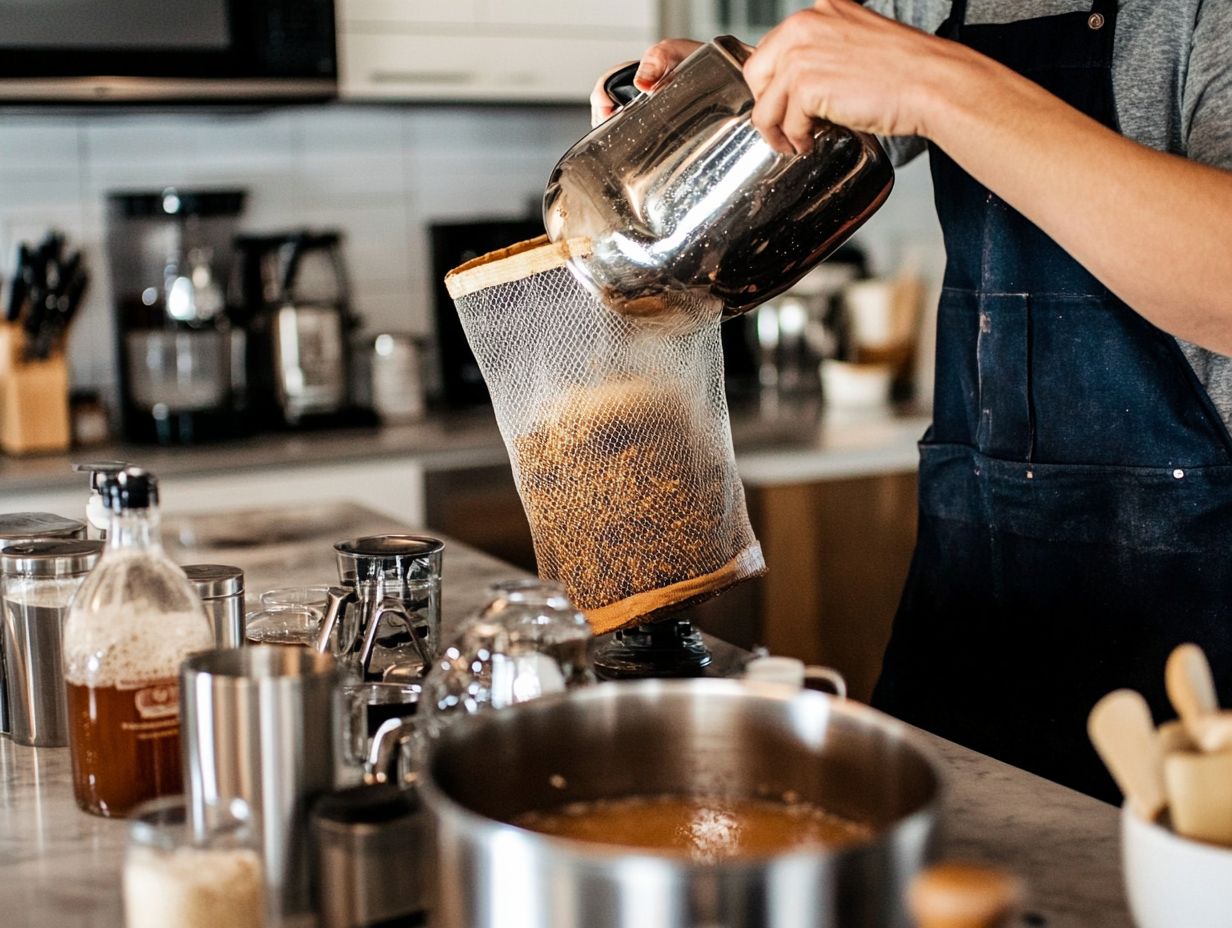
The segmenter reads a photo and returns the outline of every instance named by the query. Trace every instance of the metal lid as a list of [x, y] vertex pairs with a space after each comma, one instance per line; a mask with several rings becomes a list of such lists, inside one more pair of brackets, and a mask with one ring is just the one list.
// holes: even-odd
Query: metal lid
[[59, 516], [54, 514], [37, 512], [0, 513], [0, 543], [7, 539], [12, 540], [46, 538], [73, 538], [84, 537], [87, 528], [84, 522]]
[[244, 574], [240, 568], [228, 565], [208, 564], [183, 565], [181, 568], [202, 599], [209, 599], [236, 595], [244, 590]]
[[356, 538], [337, 543], [334, 547], [340, 553], [361, 557], [412, 558], [424, 557], [441, 552], [445, 546], [442, 541], [433, 537], [409, 534], [384, 534]]
[[90, 477], [90, 485], [93, 490], [100, 491], [103, 481], [107, 475], [114, 474], [130, 466], [128, 462], [118, 461], [103, 461], [81, 462], [73, 464], [73, 472], [88, 473]]
[[45, 577], [49, 578], [78, 575], [89, 572], [98, 561], [104, 546], [101, 540], [51, 539], [8, 544], [0, 548], [0, 573], [11, 576]]

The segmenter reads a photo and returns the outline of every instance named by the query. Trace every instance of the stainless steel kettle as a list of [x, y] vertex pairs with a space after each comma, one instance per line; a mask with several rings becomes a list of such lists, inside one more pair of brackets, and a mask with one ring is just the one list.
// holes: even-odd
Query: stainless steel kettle
[[557, 164], [546, 187], [543, 214], [550, 240], [589, 240], [589, 248], [569, 262], [574, 273], [613, 310], [644, 316], [674, 305], [696, 307], [699, 301], [721, 304], [724, 317], [743, 313], [792, 285], [858, 229], [886, 199], [893, 184], [893, 168], [876, 138], [827, 122], [818, 123], [813, 150], [792, 157], [775, 152], [750, 122], [754, 99], [741, 71], [751, 51], [732, 36], [720, 36], [691, 54], [650, 91], [637, 96], [574, 145]]

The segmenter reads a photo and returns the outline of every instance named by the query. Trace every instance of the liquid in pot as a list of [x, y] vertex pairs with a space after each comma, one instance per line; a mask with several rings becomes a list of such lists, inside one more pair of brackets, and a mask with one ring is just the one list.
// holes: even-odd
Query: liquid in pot
[[664, 796], [639, 796], [574, 803], [554, 809], [529, 811], [513, 819], [513, 824], [542, 834], [632, 849], [686, 856], [699, 863], [712, 863], [735, 858], [764, 856], [808, 848], [834, 849], [869, 840], [873, 832], [868, 824], [847, 820], [809, 802], [766, 799]]

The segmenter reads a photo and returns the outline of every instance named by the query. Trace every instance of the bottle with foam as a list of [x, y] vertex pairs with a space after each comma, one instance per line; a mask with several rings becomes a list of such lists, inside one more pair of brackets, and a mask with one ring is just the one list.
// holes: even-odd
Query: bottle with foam
[[89, 813], [120, 818], [144, 800], [182, 792], [178, 668], [185, 657], [214, 647], [208, 613], [182, 571], [164, 553], [160, 542], [157, 479], [146, 471], [130, 467], [108, 476], [99, 487], [110, 514], [106, 546], [99, 562], [75, 596], [64, 629], [64, 652], [74, 789], [78, 805]]

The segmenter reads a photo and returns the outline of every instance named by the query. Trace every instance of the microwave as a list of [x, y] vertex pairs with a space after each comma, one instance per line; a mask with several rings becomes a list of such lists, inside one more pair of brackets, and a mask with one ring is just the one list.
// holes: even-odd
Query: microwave
[[199, 101], [321, 99], [336, 95], [337, 73], [333, 0], [0, 0], [0, 101], [11, 103]]

